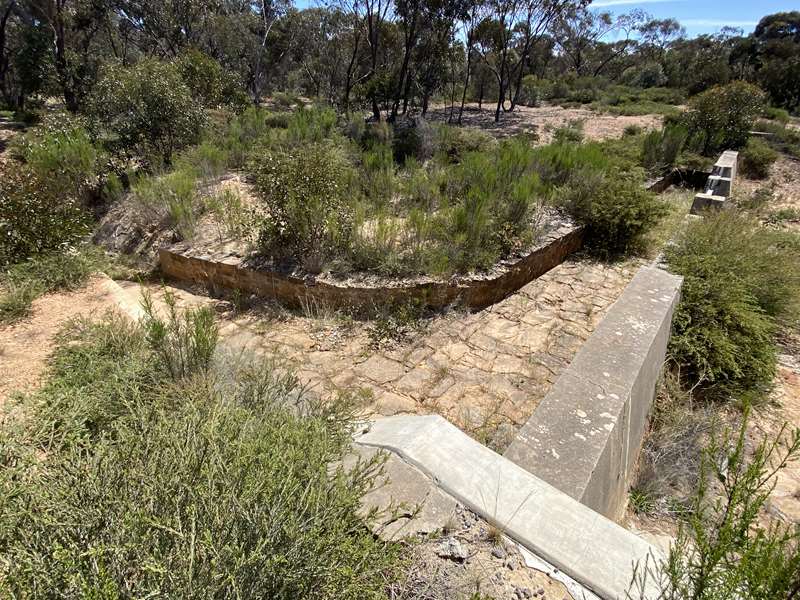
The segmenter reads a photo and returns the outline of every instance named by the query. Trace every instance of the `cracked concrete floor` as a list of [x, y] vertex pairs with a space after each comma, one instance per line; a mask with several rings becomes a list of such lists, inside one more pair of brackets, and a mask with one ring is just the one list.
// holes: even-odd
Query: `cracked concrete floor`
[[[230, 310], [230, 305], [174, 288], [179, 305], [217, 302], [220, 314], [220, 331], [223, 339], [232, 347], [249, 349], [263, 356], [287, 359], [296, 367], [300, 380], [322, 394], [333, 394], [343, 390], [356, 390], [374, 414], [388, 416], [401, 413], [440, 414], [483, 443], [500, 450], [508, 444], [517, 428], [525, 423], [547, 391], [630, 280], [641, 263], [637, 260], [610, 265], [573, 257], [508, 298], [483, 311], [472, 314], [454, 312], [431, 319], [398, 341], [377, 345], [369, 333], [374, 323], [354, 321], [310, 306], [299, 315], [264, 306], [240, 312]], [[132, 293], [138, 293], [138, 285], [122, 283]]]

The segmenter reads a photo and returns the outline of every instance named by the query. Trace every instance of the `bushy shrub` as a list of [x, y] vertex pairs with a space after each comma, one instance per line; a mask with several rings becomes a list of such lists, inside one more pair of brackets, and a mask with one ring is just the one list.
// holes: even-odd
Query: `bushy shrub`
[[82, 119], [66, 114], [59, 114], [49, 115], [37, 126], [24, 134], [16, 145], [16, 153], [42, 181], [57, 181], [59, 186], [79, 199], [100, 188], [104, 182], [106, 157], [94, 143], [91, 136]]
[[73, 251], [59, 251], [48, 254], [35, 255], [21, 262], [8, 266], [4, 271], [0, 271], [0, 324], [13, 322], [28, 315], [33, 300], [47, 293], [64, 289], [71, 290], [76, 289], [83, 285], [91, 275], [108, 266], [108, 262], [102, 252], [93, 247], [81, 247]]
[[766, 179], [769, 175], [770, 167], [778, 158], [778, 153], [774, 150], [765, 142], [757, 138], [751, 138], [740, 154], [740, 168], [743, 175], [752, 179]]
[[696, 488], [679, 524], [678, 533], [665, 560], [637, 565], [633, 585], [625, 597], [640, 600], [653, 596], [652, 588], [660, 590], [659, 597], [674, 600], [726, 600], [730, 598], [790, 598], [795, 595], [800, 547], [800, 531], [794, 524], [770, 515], [770, 500], [776, 484], [776, 475], [800, 457], [800, 431], [784, 424], [775, 435], [752, 441], [754, 427], [748, 425], [747, 411], [738, 430], [711, 431], [710, 440], [702, 450]]
[[301, 262], [309, 272], [319, 272], [326, 262], [334, 257], [349, 245], [353, 222], [353, 210], [350, 188], [353, 177], [352, 167], [343, 151], [331, 143], [312, 143], [284, 150], [265, 149], [251, 159], [250, 169], [257, 190], [265, 204], [267, 214], [260, 235], [259, 246], [265, 254], [278, 258], [292, 258]]
[[542, 82], [533, 75], [526, 75], [522, 80], [521, 87], [519, 91], [518, 102], [524, 106], [533, 107], [537, 107], [540, 105], [542, 94]]
[[[381, 459], [360, 461], [345, 469], [355, 423], [353, 405], [343, 398], [323, 405], [307, 397], [295, 376], [277, 364], [215, 360], [194, 362], [188, 371], [171, 373], [164, 361], [192, 355], [192, 337], [213, 339], [214, 325], [208, 308], [183, 316], [151, 317], [141, 326], [114, 320], [75, 323], [61, 336], [51, 374], [40, 393], [24, 400], [26, 420], [16, 428], [6, 420], [0, 433], [0, 523], [0, 596], [44, 598], [56, 590], [65, 597], [234, 597], [289, 599], [385, 598], [385, 582], [399, 575], [400, 545], [384, 543], [370, 532], [359, 512], [362, 495], [371, 489]], [[152, 327], [167, 332], [164, 337], [147, 334]]]
[[188, 49], [179, 57], [177, 64], [182, 79], [188, 87], [193, 98], [203, 106], [211, 108], [226, 105], [236, 109], [244, 109], [248, 103], [248, 98], [243, 88], [232, 73], [223, 69], [220, 63], [197, 49]]
[[669, 270], [684, 277], [681, 301], [674, 317], [670, 351], [672, 358], [681, 368], [681, 373], [691, 385], [700, 383], [710, 391], [719, 393], [756, 391], [770, 384], [775, 370], [775, 334], [777, 321], [796, 317], [800, 295], [800, 245], [790, 235], [766, 229], [750, 218], [732, 211], [723, 211], [692, 223], [674, 244], [664, 250]]
[[667, 78], [660, 63], [646, 63], [638, 67], [631, 69], [624, 74], [624, 80], [631, 85], [641, 88], [657, 88], [663, 86], [667, 83]]
[[584, 137], [583, 128], [583, 121], [574, 121], [566, 125], [558, 128], [554, 130], [553, 135], [554, 142], [563, 144], [566, 143], [571, 143], [576, 144], [582, 142]]
[[766, 105], [766, 95], [757, 86], [741, 81], [737, 81], [726, 85], [716, 86], [690, 99], [689, 108], [685, 116], [685, 121], [689, 128], [693, 147], [704, 154], [714, 153], [721, 150], [738, 148], [744, 145], [757, 118], [764, 112]]
[[782, 108], [768, 107], [765, 111], [766, 118], [776, 121], [785, 126], [790, 120], [790, 115], [787, 110]]
[[459, 162], [467, 154], [471, 152], [483, 152], [488, 151], [495, 146], [496, 141], [491, 135], [477, 128], [465, 127], [456, 127], [443, 124], [436, 127], [436, 142], [437, 152], [450, 162]]
[[393, 128], [394, 133], [392, 143], [395, 160], [401, 164], [409, 157], [422, 161], [432, 157], [435, 150], [435, 132], [432, 126], [423, 118], [418, 116], [412, 117], [399, 117]]
[[653, 173], [663, 172], [675, 166], [688, 136], [688, 130], [682, 124], [668, 124], [660, 131], [653, 131], [646, 135], [642, 143], [642, 156], [641, 163], [644, 168]]
[[89, 218], [78, 200], [66, 190], [60, 190], [57, 182], [40, 179], [28, 168], [8, 162], [0, 164], [0, 264], [22, 261], [36, 254], [54, 251], [63, 251], [77, 242], [89, 232]]
[[90, 102], [90, 112], [110, 138], [108, 142], [112, 147], [127, 152], [132, 152], [151, 161], [170, 163], [174, 152], [198, 141], [204, 121], [203, 109], [194, 101], [189, 88], [183, 80], [179, 68], [174, 64], [166, 64], [153, 59], [146, 59], [131, 67], [109, 67], [95, 89]]
[[556, 193], [569, 212], [584, 228], [585, 243], [590, 250], [603, 256], [612, 256], [641, 250], [643, 237], [667, 214], [666, 206], [652, 193], [644, 189], [642, 176], [635, 172], [614, 171], [606, 173], [585, 169], [573, 173], [566, 185]]
[[197, 176], [193, 169], [176, 169], [176, 170], [166, 174], [143, 178], [134, 183], [132, 190], [133, 199], [154, 214], [158, 218], [164, 218], [167, 226], [171, 227], [184, 239], [192, 238], [198, 217], [203, 207], [197, 200]]

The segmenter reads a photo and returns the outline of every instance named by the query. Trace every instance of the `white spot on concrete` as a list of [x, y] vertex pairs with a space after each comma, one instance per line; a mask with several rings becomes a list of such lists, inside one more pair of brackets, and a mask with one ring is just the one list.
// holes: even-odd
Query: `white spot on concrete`
[[614, 424], [612, 423], [607, 423], [603, 425], [603, 428], [607, 430], [606, 431], [610, 432], [613, 430], [614, 426]]
[[560, 456], [557, 451], [553, 448], [551, 448], [550, 452], [552, 456], [556, 459], [559, 459], [560, 457]]
[[579, 433], [575, 432], [574, 435], [577, 438], [582, 439], [580, 440], [586, 441], [587, 438], [583, 435]]
[[618, 400], [619, 398], [618, 394], [612, 393], [608, 395], [613, 399]]
[[603, 372], [603, 376], [606, 377], [610, 377], [610, 373], [606, 372]]
[[599, 394], [599, 392], [596, 397], [597, 399], [601, 400], [605, 399], [605, 396], [603, 394]]
[[605, 412], [599, 415], [601, 416], [599, 417], [609, 419], [613, 421], [617, 421], [617, 417], [607, 412]]
[[576, 415], [581, 418], [585, 418], [587, 415], [587, 413], [581, 410], [576, 410]]

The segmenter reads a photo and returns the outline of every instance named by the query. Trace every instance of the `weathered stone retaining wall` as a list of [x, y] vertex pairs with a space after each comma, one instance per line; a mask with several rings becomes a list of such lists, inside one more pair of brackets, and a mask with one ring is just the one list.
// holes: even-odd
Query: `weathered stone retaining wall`
[[641, 446], [670, 335], [672, 316], [679, 299], [682, 279], [658, 268], [644, 267], [637, 274], [517, 435], [505, 453], [505, 457], [587, 506], [611, 519], [617, 519], [625, 508], [629, 484]]
[[159, 249], [160, 270], [165, 274], [176, 279], [206, 285], [250, 292], [295, 306], [311, 300], [333, 307], [369, 310], [375, 307], [414, 301], [431, 308], [440, 308], [458, 303], [472, 310], [480, 310], [501, 300], [562, 262], [567, 256], [580, 248], [582, 243], [582, 230], [573, 224], [567, 224], [548, 234], [542, 242], [526, 255], [513, 261], [506, 261], [488, 276], [455, 278], [447, 281], [424, 279], [406, 281], [375, 278], [367, 282], [340, 282], [331, 278], [304, 278], [248, 267], [241, 256], [206, 254], [192, 250], [189, 246], [180, 245]]

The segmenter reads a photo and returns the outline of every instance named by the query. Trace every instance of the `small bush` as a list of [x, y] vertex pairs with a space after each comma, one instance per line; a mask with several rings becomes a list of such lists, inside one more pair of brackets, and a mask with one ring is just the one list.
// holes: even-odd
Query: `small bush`
[[54, 291], [79, 289], [90, 276], [106, 266], [107, 262], [99, 250], [91, 248], [81, 248], [75, 251], [35, 256], [10, 266], [4, 271], [0, 272], [0, 323], [6, 324], [25, 317], [29, 314], [32, 302], [40, 296]]
[[437, 153], [441, 154], [448, 162], [458, 163], [469, 152], [486, 152], [493, 148], [496, 143], [495, 139], [489, 134], [479, 129], [467, 127], [456, 127], [442, 124], [436, 128], [436, 141]]
[[674, 317], [670, 353], [690, 386], [701, 384], [708, 393], [725, 397], [729, 393], [758, 393], [771, 383], [775, 368], [775, 335], [777, 322], [796, 318], [800, 296], [800, 252], [796, 239], [787, 234], [766, 229], [750, 218], [731, 211], [723, 211], [691, 224], [674, 245], [668, 246], [664, 254], [670, 270], [684, 278], [681, 301]]
[[714, 153], [723, 150], [742, 147], [747, 141], [750, 132], [756, 120], [764, 111], [766, 104], [766, 96], [762, 90], [751, 84], [739, 81], [722, 86], [716, 86], [692, 98], [689, 102], [689, 108], [684, 118], [689, 129], [693, 148], [704, 154]]
[[626, 126], [622, 134], [627, 137], [632, 137], [637, 136], [643, 133], [643, 128], [640, 126], [635, 124], [631, 124]]
[[[151, 315], [142, 326], [111, 319], [95, 323], [76, 321], [61, 337], [49, 378], [40, 392], [23, 400], [27, 419], [16, 428], [7, 421], [2, 424], [0, 466], [0, 547], [0, 596], [44, 598], [56, 590], [65, 597], [233, 597], [291, 599], [385, 598], [385, 582], [398, 576], [402, 562], [399, 545], [383, 543], [370, 532], [359, 512], [362, 495], [370, 490], [381, 460], [359, 461], [345, 469], [355, 423], [353, 406], [345, 397], [323, 405], [308, 398], [292, 373], [276, 364], [202, 360], [187, 371], [171, 372], [166, 366], [191, 355], [194, 333], [210, 341], [201, 354], [208, 357], [214, 328], [207, 308], [185, 316], [170, 314], [164, 320]], [[153, 327], [166, 331], [164, 335], [150, 336]]]
[[151, 211], [158, 217], [165, 217], [167, 226], [172, 227], [182, 238], [187, 239], [193, 235], [198, 217], [203, 208], [202, 204], [197, 201], [197, 178], [195, 172], [191, 169], [179, 169], [167, 174], [142, 178], [132, 186], [132, 193], [135, 200]]
[[575, 172], [566, 185], [557, 193], [570, 214], [584, 227], [586, 244], [595, 253], [606, 256], [642, 251], [644, 236], [654, 228], [667, 213], [665, 205], [652, 193], [644, 189], [641, 176], [634, 172], [617, 171], [606, 174], [597, 171], [584, 170]]
[[765, 116], [769, 119], [776, 121], [785, 127], [789, 123], [790, 119], [790, 115], [788, 111], [782, 108], [768, 107], [765, 112]]
[[533, 107], [538, 107], [541, 102], [541, 98], [543, 94], [543, 87], [542, 82], [533, 75], [526, 75], [522, 80], [521, 88], [519, 91], [518, 102], [524, 106]]
[[241, 110], [247, 106], [249, 100], [242, 86], [231, 72], [226, 72], [217, 61], [197, 49], [188, 49], [178, 59], [177, 64], [181, 77], [188, 88], [193, 98], [203, 106], [209, 108], [219, 107], [225, 105]]
[[553, 136], [555, 143], [572, 143], [576, 144], [582, 142], [584, 137], [583, 129], [584, 121], [573, 121], [567, 125], [555, 129]]
[[730, 598], [792, 598], [797, 589], [798, 553], [800, 549], [800, 531], [792, 523], [782, 523], [780, 519], [767, 517], [770, 497], [775, 487], [775, 475], [800, 457], [800, 430], [791, 431], [785, 424], [775, 438], [765, 438], [752, 444], [746, 416], [738, 431], [712, 432], [710, 440], [702, 452], [700, 473], [695, 491], [668, 556], [661, 564], [638, 565], [632, 588], [625, 597], [642, 599], [653, 596], [647, 588], [660, 590], [660, 597], [676, 600], [726, 600]]
[[778, 153], [774, 150], [764, 141], [756, 138], [751, 138], [743, 150], [740, 155], [740, 166], [742, 174], [746, 177], [753, 179], [764, 179], [768, 177], [771, 166], [778, 158]]
[[89, 231], [90, 218], [82, 208], [79, 201], [66, 190], [58, 191], [56, 182], [42, 180], [27, 168], [9, 162], [0, 165], [0, 264], [18, 262], [40, 253], [65, 250], [85, 236]]
[[95, 146], [90, 134], [82, 120], [67, 114], [59, 114], [46, 117], [41, 124], [23, 135], [17, 145], [17, 154], [43, 182], [58, 182], [58, 186], [80, 199], [97, 190], [104, 184], [104, 165], [106, 158], [101, 150]]
[[400, 117], [394, 124], [394, 132], [392, 144], [395, 160], [401, 165], [409, 156], [419, 161], [423, 161], [433, 156], [435, 149], [435, 144], [434, 140], [435, 134], [433, 127], [422, 117]]
[[305, 268], [311, 272], [319, 272], [327, 261], [333, 258], [349, 245], [353, 222], [353, 209], [349, 191], [353, 177], [352, 167], [341, 149], [329, 144], [312, 143], [283, 151], [265, 150], [251, 160], [250, 167], [258, 193], [265, 203], [267, 216], [262, 227], [259, 243], [261, 250], [268, 255], [278, 258], [292, 258], [302, 262]]
[[112, 147], [158, 162], [170, 163], [174, 152], [196, 142], [199, 138], [204, 121], [203, 111], [193, 99], [191, 91], [182, 78], [178, 66], [146, 58], [132, 67], [110, 67], [97, 85], [90, 102], [90, 112], [100, 125], [112, 137], [108, 140]]
[[641, 163], [644, 168], [653, 173], [662, 173], [674, 167], [688, 137], [688, 130], [680, 124], [668, 124], [660, 131], [654, 131], [649, 133], [642, 142], [642, 156]]

